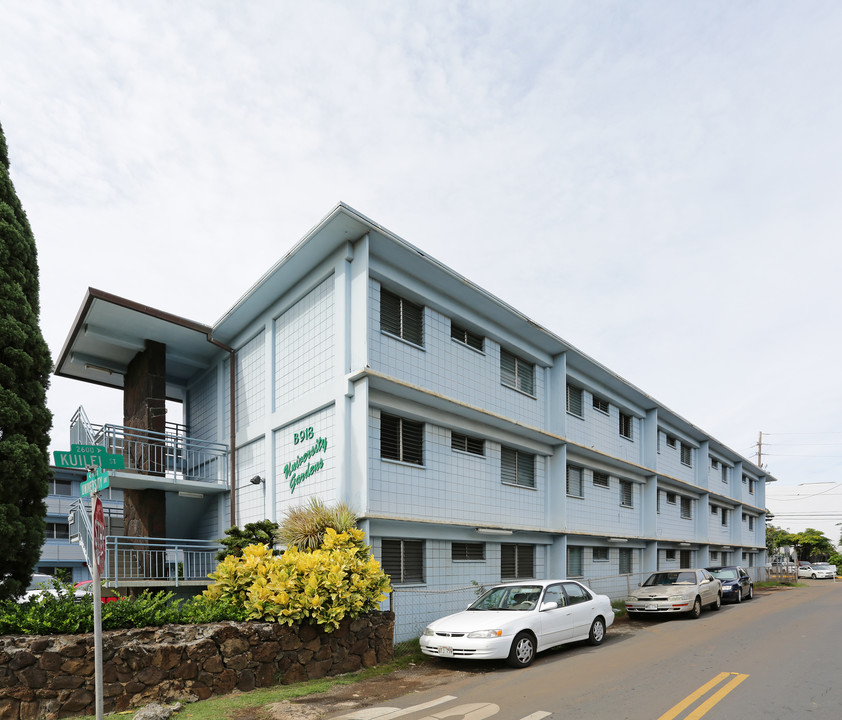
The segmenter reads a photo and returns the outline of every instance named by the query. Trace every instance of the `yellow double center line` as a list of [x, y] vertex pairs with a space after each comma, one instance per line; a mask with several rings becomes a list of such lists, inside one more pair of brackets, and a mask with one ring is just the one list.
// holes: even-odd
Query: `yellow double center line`
[[697, 720], [702, 717], [750, 675], [728, 672], [722, 672], [707, 683], [689, 695], [658, 718], [658, 720], [672, 720], [706, 694], [727, 679], [731, 678], [728, 682], [702, 703], [690, 714], [686, 716], [683, 720]]

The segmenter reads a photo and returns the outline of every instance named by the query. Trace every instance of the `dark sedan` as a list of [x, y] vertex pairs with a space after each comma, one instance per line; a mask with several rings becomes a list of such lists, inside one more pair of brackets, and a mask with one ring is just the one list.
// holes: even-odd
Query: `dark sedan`
[[722, 588], [722, 602], [731, 601], [735, 603], [741, 603], [744, 599], [749, 600], [753, 598], [753, 583], [748, 573], [744, 568], [737, 566], [725, 566], [721, 567], [712, 567], [706, 568], [713, 576], [720, 580]]

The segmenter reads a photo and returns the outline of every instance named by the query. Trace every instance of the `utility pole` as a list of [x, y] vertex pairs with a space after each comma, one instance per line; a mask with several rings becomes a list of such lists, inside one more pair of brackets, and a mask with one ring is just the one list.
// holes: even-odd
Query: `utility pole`
[[758, 441], [757, 446], [757, 466], [762, 468], [762, 431], [759, 431]]

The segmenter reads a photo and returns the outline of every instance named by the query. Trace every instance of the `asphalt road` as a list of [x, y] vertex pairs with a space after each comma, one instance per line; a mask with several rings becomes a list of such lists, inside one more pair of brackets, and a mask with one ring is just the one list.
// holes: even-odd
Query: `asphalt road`
[[[811, 718], [842, 720], [842, 582], [806, 581], [806, 588], [762, 592], [740, 605], [726, 605], [718, 612], [705, 610], [699, 620], [657, 618], [619, 623], [610, 629], [605, 644], [596, 648], [577, 643], [541, 654], [530, 668], [515, 671], [500, 663], [482, 665], [484, 673], [470, 674], [457, 682], [389, 701], [387, 705], [370, 707], [331, 716], [337, 720], [486, 720], [542, 720], [547, 717], [581, 720], [691, 720], [719, 718], [754, 718], [766, 720]], [[455, 669], [470, 669], [463, 662], [443, 661]]]

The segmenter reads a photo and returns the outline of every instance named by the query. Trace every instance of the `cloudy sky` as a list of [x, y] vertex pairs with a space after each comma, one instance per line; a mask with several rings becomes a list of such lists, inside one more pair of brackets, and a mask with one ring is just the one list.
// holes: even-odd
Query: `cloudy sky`
[[[42, 327], [55, 359], [89, 285], [212, 325], [256, 280], [341, 199], [522, 311], [720, 440], [753, 460], [761, 430], [769, 469], [783, 484], [842, 480], [842, 404], [840, 314], [842, 199], [842, 3], [777, 1], [323, 2], [77, 2], [0, 0], [0, 118], [9, 146], [12, 177], [37, 239], [41, 273]], [[55, 377], [49, 396], [54, 419], [53, 449], [67, 449], [69, 417], [81, 403], [94, 422], [121, 422], [121, 397], [115, 392]]]

